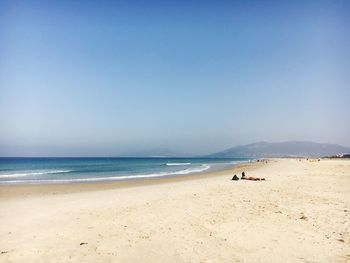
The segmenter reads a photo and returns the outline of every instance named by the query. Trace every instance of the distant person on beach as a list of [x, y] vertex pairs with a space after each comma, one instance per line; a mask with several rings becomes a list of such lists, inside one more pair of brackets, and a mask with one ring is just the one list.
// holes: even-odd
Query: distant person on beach
[[256, 181], [265, 180], [265, 178], [251, 177], [246, 177], [244, 170], [242, 173], [241, 180], [249, 180]]

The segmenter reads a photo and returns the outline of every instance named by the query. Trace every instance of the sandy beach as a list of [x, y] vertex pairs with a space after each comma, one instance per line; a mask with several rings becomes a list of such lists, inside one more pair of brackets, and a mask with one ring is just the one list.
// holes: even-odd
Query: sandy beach
[[[292, 159], [271, 159], [267, 163], [263, 162], [241, 165], [229, 170], [221, 172], [183, 177], [106, 183], [57, 185], [7, 186], [0, 186], [0, 262], [7, 262], [350, 262], [350, 160], [326, 160], [316, 161]], [[266, 177], [266, 181], [257, 182], [249, 181], [231, 181], [232, 174], [244, 171], [250, 176]]]

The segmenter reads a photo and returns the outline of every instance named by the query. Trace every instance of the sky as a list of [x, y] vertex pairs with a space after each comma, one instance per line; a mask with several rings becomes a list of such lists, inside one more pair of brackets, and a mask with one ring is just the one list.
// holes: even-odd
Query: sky
[[261, 141], [275, 142], [293, 140], [303, 140], [350, 145], [350, 1], [124, 1], [0, 1], [0, 156], [113, 156], [160, 149], [169, 149], [181, 154], [207, 154], [237, 145]]

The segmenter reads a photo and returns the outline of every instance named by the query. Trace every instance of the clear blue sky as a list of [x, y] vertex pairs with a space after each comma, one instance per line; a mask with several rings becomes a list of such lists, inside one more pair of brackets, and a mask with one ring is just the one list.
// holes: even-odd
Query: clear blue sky
[[350, 145], [350, 1], [29, 1], [11, 1], [0, 1], [0, 156], [95, 156], [112, 155], [158, 148], [168, 148], [181, 153], [194, 154], [209, 153], [236, 145], [260, 141], [309, 140]]

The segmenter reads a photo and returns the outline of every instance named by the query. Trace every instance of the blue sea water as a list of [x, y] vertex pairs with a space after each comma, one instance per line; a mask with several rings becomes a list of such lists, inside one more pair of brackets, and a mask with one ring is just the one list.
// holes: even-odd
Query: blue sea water
[[250, 161], [246, 158], [232, 158], [228, 159], [210, 158], [0, 158], [0, 184], [62, 183], [79, 182], [92, 182], [141, 178], [147, 178], [167, 176], [172, 176], [189, 175], [206, 171], [223, 169], [238, 163]]

